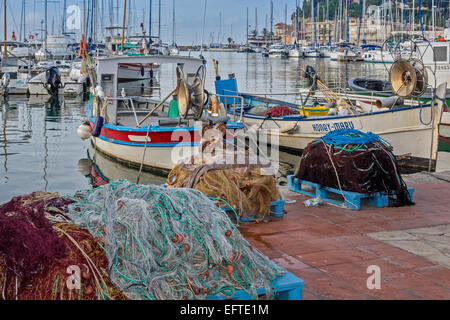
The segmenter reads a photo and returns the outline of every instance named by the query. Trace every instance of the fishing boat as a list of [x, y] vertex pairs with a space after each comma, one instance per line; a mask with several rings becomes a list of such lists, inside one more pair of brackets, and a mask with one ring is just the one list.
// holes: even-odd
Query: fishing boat
[[[395, 154], [399, 159], [403, 159], [403, 165], [417, 169], [435, 168], [438, 148], [438, 135], [443, 107], [443, 102], [438, 100], [431, 104], [423, 104], [412, 106], [403, 105], [389, 109], [385, 108], [373, 112], [351, 111], [351, 106], [337, 110], [331, 107], [324, 115], [323, 107], [315, 113], [308, 115], [299, 112], [308, 106], [304, 104], [307, 99], [303, 98], [303, 104], [300, 105], [270, 98], [239, 92], [237, 86], [237, 81], [216, 82], [216, 93], [226, 92], [230, 95], [234, 94], [244, 101], [241, 106], [237, 105], [229, 105], [226, 100], [223, 101], [228, 107], [230, 113], [243, 108], [242, 122], [247, 126], [254, 126], [268, 135], [272, 144], [276, 144], [283, 150], [301, 151], [313, 140], [319, 138], [328, 132], [339, 129], [354, 129], [366, 132], [372, 132], [380, 136], [391, 144]], [[281, 115], [274, 115], [270, 110], [281, 106], [289, 108], [292, 112]], [[444, 97], [446, 84], [441, 84], [437, 91], [438, 97]], [[316, 106], [309, 106], [312, 111]]]
[[[123, 56], [101, 57], [96, 60], [96, 73], [90, 75], [90, 79], [98, 79], [93, 84], [95, 89], [92, 101], [85, 108], [85, 114], [88, 124], [80, 126], [79, 131], [80, 138], [90, 138], [95, 149], [113, 159], [133, 167], [141, 167], [149, 171], [165, 173], [184, 157], [192, 156], [195, 150], [200, 144], [202, 129], [202, 123], [211, 123], [202, 113], [205, 102], [203, 85], [205, 77], [204, 60], [196, 58], [180, 56], [159, 56]], [[119, 97], [118, 86], [118, 71], [120, 64], [169, 64], [177, 66], [178, 86], [166, 98], [160, 101], [137, 96], [128, 97], [122, 92]], [[171, 115], [170, 104], [166, 101], [176, 93], [179, 109], [183, 104], [189, 109], [192, 104], [185, 102], [200, 99], [201, 103], [197, 104], [197, 115], [193, 116], [186, 111]], [[224, 120], [227, 130], [235, 130], [244, 127], [241, 123]], [[183, 74], [196, 76], [189, 76], [186, 82]], [[194, 93], [186, 88], [194, 88]]]

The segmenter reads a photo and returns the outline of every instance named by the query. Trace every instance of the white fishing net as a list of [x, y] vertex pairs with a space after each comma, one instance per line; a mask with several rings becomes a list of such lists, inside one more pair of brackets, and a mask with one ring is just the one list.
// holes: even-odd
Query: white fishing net
[[96, 189], [79, 192], [76, 196], [76, 202], [70, 206], [69, 213], [74, 223], [89, 230], [92, 235], [102, 244], [109, 260], [109, 274], [113, 283], [131, 299], [156, 299], [160, 300], [187, 299], [204, 299], [210, 295], [224, 295], [230, 297], [239, 289], [246, 290], [253, 300], [258, 297], [257, 288], [265, 288], [266, 298], [273, 297], [272, 280], [284, 274], [285, 270], [278, 266], [251, 246], [242, 236], [226, 213], [203, 194], [193, 189], [167, 189], [153, 185], [137, 185], [124, 180], [119, 180]]

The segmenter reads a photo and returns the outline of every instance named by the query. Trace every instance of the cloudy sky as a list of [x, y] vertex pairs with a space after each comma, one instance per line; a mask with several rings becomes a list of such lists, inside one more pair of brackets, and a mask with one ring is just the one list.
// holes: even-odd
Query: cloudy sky
[[[213, 37], [216, 43], [220, 32], [220, 39], [225, 43], [230, 36], [237, 42], [242, 42], [245, 38], [246, 14], [247, 6], [249, 9], [249, 23], [253, 29], [255, 25], [255, 7], [258, 11], [258, 26], [260, 30], [266, 26], [266, 15], [268, 25], [270, 29], [270, 0], [206, 0], [207, 4], [204, 42], [209, 43]], [[205, 0], [176, 0], [176, 42], [182, 44], [199, 43], [201, 40]], [[25, 0], [26, 8], [26, 30], [27, 34], [32, 30], [37, 34], [44, 18], [44, 0]], [[137, 32], [142, 21], [148, 30], [150, 0], [127, 0], [131, 8], [131, 26]], [[9, 39], [13, 30], [18, 36], [20, 32], [22, 0], [7, 0], [7, 29]], [[61, 28], [63, 5], [64, 0], [48, 0], [48, 34], [60, 32]], [[164, 42], [168, 43], [172, 42], [172, 6], [173, 0], [161, 0], [161, 36]], [[274, 24], [278, 22], [284, 22], [285, 13], [285, 6], [287, 5], [288, 18], [295, 7], [295, 0], [274, 0]], [[119, 25], [122, 26], [122, 20], [124, 0], [96, 0], [98, 5], [104, 4], [108, 8], [111, 2], [116, 8], [119, 3]], [[158, 35], [158, 0], [153, 0], [152, 12], [152, 35]], [[106, 8], [102, 14], [100, 10], [97, 16], [99, 21], [103, 18], [104, 25], [110, 25], [110, 10]], [[83, 0], [66, 0], [67, 6], [78, 5], [83, 13]], [[2, 22], [0, 27], [1, 39], [3, 39], [3, 0], [0, 0]], [[115, 12], [113, 20], [117, 22], [117, 16]]]

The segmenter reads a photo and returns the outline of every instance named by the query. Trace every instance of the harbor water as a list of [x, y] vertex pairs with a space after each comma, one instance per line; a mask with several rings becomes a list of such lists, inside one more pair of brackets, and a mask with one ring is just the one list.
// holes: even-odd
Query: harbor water
[[[1, 101], [0, 146], [0, 202], [6, 202], [14, 196], [40, 190], [58, 192], [62, 195], [72, 194], [77, 190], [89, 188], [103, 181], [125, 178], [135, 183], [139, 171], [127, 167], [93, 151], [89, 141], [81, 141], [75, 132], [84, 118], [83, 108], [88, 101], [84, 98], [70, 99], [61, 97], [57, 99], [46, 97], [10, 96]], [[219, 73], [223, 80], [230, 74], [235, 74], [240, 91], [268, 96], [291, 102], [299, 102], [297, 92], [306, 85], [301, 69], [309, 65], [314, 67], [322, 80], [331, 88], [343, 88], [351, 77], [367, 77], [387, 80], [388, 73], [384, 64], [358, 62], [352, 63], [343, 63], [326, 59], [296, 59], [266, 58], [256, 53], [250, 54], [231, 52], [204, 52], [203, 55], [207, 62], [206, 89], [214, 93], [215, 74], [211, 59], [219, 60]], [[142, 95], [158, 99], [165, 97], [176, 85], [175, 67], [162, 65], [156, 75], [155, 79], [121, 84], [128, 96]], [[292, 172], [299, 158], [295, 155], [281, 153], [280, 156], [281, 166], [285, 172]], [[146, 173], [140, 179], [141, 183], [163, 183], [165, 178]], [[442, 155], [443, 164], [438, 161], [438, 168], [448, 168], [450, 162], [447, 155]], [[199, 52], [191, 52], [191, 56], [199, 56]], [[92, 165], [91, 159], [95, 157], [96, 165]], [[182, 52], [184, 56], [190, 53]]]

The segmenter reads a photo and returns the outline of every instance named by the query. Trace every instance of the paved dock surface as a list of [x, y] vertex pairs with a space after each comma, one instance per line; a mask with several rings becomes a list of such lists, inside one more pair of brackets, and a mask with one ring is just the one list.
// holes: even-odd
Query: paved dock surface
[[[287, 214], [279, 219], [271, 217], [266, 222], [254, 223], [242, 223], [239, 228], [241, 232], [252, 244], [278, 264], [284, 267], [290, 272], [304, 280], [303, 299], [450, 299], [450, 173], [418, 174], [403, 177], [409, 186], [415, 188], [414, 199], [416, 205], [399, 208], [377, 208], [366, 205], [359, 211], [344, 209], [325, 204], [319, 207], [305, 207], [303, 203], [308, 197], [292, 192], [283, 187], [282, 192], [285, 198], [289, 202], [286, 206]], [[369, 289], [367, 285], [368, 279], [373, 273], [367, 273], [368, 266], [378, 266], [380, 270], [380, 289]]]

